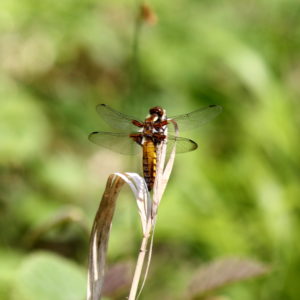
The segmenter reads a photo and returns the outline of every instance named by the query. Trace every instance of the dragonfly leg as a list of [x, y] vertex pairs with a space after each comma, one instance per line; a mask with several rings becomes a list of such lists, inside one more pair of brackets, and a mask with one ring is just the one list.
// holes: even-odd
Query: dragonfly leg
[[159, 133], [154, 133], [153, 136], [153, 140], [155, 143], [159, 143], [166, 139], [166, 135]]
[[132, 120], [132, 124], [136, 126], [142, 128], [140, 127], [144, 127], [144, 123], [140, 122], [136, 120]]
[[168, 120], [165, 120], [161, 122], [160, 123], [161, 126], [165, 126], [169, 124]]
[[165, 126], [169, 124], [170, 123], [166, 120], [159, 122], [153, 124], [153, 125], [156, 130], [164, 128], [162, 127]]
[[143, 134], [136, 133], [134, 134], [130, 134], [130, 138], [131, 138], [137, 143], [140, 145], [142, 144]]

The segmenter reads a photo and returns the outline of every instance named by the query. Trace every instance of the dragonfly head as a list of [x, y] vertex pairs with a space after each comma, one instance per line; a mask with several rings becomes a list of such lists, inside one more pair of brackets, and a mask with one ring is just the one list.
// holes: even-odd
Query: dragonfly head
[[151, 115], [156, 114], [160, 119], [164, 114], [165, 113], [163, 108], [159, 106], [154, 106], [156, 107], [150, 108], [149, 112]]

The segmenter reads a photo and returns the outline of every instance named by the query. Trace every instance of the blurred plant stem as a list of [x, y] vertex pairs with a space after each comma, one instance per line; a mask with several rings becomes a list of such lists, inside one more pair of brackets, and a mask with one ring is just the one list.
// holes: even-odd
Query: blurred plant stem
[[141, 8], [142, 4], [141, 1], [137, 0], [135, 18], [132, 47], [131, 72], [131, 86], [130, 95], [133, 99], [137, 99], [140, 93], [141, 84], [140, 71], [140, 37], [142, 26], [141, 12]]
[[141, 38], [141, 32], [144, 24], [151, 26], [157, 24], [157, 17], [155, 13], [152, 9], [150, 5], [143, 1], [137, 0], [136, 3], [136, 7], [134, 27], [133, 31], [132, 52], [132, 57], [130, 61], [131, 66], [130, 96], [135, 103], [136, 99], [138, 102], [141, 98], [142, 89], [141, 64], [140, 54]]

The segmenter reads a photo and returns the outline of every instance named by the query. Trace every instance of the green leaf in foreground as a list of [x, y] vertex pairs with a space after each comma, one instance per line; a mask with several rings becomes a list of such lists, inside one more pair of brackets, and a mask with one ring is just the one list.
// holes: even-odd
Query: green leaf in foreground
[[19, 299], [26, 300], [76, 300], [81, 300], [85, 298], [86, 281], [84, 272], [75, 264], [60, 256], [44, 252], [39, 252], [28, 257], [21, 266], [17, 274], [15, 288], [13, 294], [13, 299], [15, 300]]
[[9, 299], [13, 285], [15, 276], [16, 276], [17, 269], [21, 262], [23, 257], [23, 254], [13, 250], [14, 249], [8, 248], [0, 248], [0, 299]]

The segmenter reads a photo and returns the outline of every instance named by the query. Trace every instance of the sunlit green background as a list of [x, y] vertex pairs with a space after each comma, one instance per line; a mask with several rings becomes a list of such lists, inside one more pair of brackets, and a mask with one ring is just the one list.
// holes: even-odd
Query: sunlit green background
[[[177, 0], [169, 1], [153, 0], [149, 3], [159, 19], [156, 25], [144, 24], [139, 36], [139, 67], [132, 60], [136, 2], [121, 0], [0, 0], [0, 234], [0, 300], [84, 299], [89, 233], [108, 175], [120, 171], [140, 172], [141, 157], [127, 157], [99, 148], [86, 139], [91, 131], [107, 129], [95, 112], [95, 104], [105, 103], [122, 112], [144, 117], [151, 106], [160, 104], [172, 115], [185, 113], [209, 104], [223, 105], [223, 113], [211, 123], [194, 132], [181, 133], [199, 142], [198, 151], [177, 156], [173, 173], [160, 208], [154, 243], [153, 258], [148, 280], [141, 299], [184, 299], [193, 274], [202, 264], [224, 257], [240, 257], [259, 261], [271, 266], [273, 271], [261, 278], [234, 284], [213, 293], [224, 299], [249, 300], [253, 299], [300, 300], [300, 182], [300, 143], [299, 134], [300, 112], [300, 2], [296, 0], [255, 0], [249, 1]], [[109, 265], [135, 259], [139, 248], [141, 233], [137, 210], [131, 192], [127, 187], [121, 195], [113, 225], [108, 255]], [[131, 84], [138, 67], [139, 83]]]

